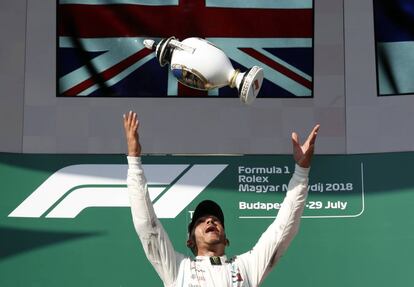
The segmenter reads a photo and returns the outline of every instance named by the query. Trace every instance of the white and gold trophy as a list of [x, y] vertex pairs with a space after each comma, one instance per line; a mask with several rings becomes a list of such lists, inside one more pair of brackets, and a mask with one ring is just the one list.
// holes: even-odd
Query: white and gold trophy
[[263, 69], [257, 66], [254, 66], [243, 73], [238, 70], [233, 68], [230, 61], [223, 51], [210, 42], [204, 39], [195, 37], [188, 38], [180, 42], [175, 37], [171, 37], [161, 40], [158, 44], [153, 40], [144, 40], [145, 47], [152, 50], [155, 50], [156, 56], [161, 66], [169, 64], [174, 76], [183, 84], [189, 87], [201, 90], [208, 90], [216, 88], [220, 88], [228, 85], [233, 88], [237, 88], [241, 102], [248, 104], [252, 103], [258, 94], [263, 81]]

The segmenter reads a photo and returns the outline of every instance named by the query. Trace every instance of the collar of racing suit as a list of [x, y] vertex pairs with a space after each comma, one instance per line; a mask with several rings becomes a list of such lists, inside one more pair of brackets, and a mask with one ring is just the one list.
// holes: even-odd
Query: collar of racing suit
[[222, 265], [226, 263], [230, 263], [230, 260], [228, 260], [226, 255], [222, 255], [224, 256], [196, 256], [194, 259], [194, 261], [199, 262], [208, 262], [212, 265]]

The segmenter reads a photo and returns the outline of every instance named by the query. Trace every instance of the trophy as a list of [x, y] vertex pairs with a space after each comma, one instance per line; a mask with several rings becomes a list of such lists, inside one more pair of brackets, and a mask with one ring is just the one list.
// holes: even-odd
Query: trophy
[[254, 66], [243, 73], [238, 69], [234, 69], [230, 61], [223, 51], [210, 42], [201, 38], [193, 37], [180, 41], [174, 37], [162, 39], [158, 44], [153, 40], [144, 40], [144, 46], [149, 49], [154, 50], [157, 58], [162, 67], [169, 63], [172, 72], [179, 82], [189, 87], [201, 90], [208, 90], [223, 87], [228, 85], [232, 88], [237, 88], [240, 100], [246, 104], [251, 104], [258, 94], [263, 81], [263, 69], [257, 66]]

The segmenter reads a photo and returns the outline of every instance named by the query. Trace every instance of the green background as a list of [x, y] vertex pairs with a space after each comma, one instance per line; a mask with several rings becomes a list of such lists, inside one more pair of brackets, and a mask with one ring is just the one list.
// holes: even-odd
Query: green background
[[[414, 178], [411, 171], [414, 153], [315, 156], [309, 183], [353, 182], [353, 192], [310, 193], [309, 200], [337, 200], [347, 201], [350, 207], [343, 212], [306, 209], [299, 233], [282, 259], [261, 286], [409, 286], [414, 280], [412, 257], [414, 253]], [[12, 218], [7, 216], [41, 184], [51, 175], [62, 167], [75, 164], [127, 164], [124, 155], [48, 155], [4, 154], [0, 155], [0, 286], [163, 286], [146, 258], [134, 230], [129, 208], [88, 208], [72, 219], [36, 218]], [[240, 215], [269, 215], [261, 211], [257, 213], [238, 210], [238, 201], [280, 201], [283, 193], [254, 194], [238, 192], [238, 166], [287, 166], [293, 171], [293, 161], [291, 156], [256, 155], [252, 156], [143, 156], [144, 164], [228, 164], [227, 168], [183, 211], [174, 219], [161, 219], [177, 250], [186, 254], [190, 254], [185, 245], [187, 224], [189, 219], [188, 210], [192, 210], [199, 201], [205, 198], [216, 200], [222, 205], [226, 218], [226, 230], [231, 243], [226, 253], [231, 256], [242, 253], [250, 249], [272, 220], [271, 218], [239, 218]], [[271, 182], [286, 183], [292, 174], [270, 176]], [[322, 215], [355, 215], [354, 217], [314, 218], [305, 217]], [[360, 200], [364, 191], [365, 206]], [[361, 174], [361, 162], [363, 166], [363, 178]]]

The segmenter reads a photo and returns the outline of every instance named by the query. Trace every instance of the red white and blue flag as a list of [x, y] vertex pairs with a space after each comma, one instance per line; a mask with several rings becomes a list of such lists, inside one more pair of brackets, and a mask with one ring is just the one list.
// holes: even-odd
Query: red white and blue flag
[[414, 94], [414, 0], [374, 0], [375, 29], [377, 61], [378, 92], [380, 96], [389, 95]]
[[244, 71], [255, 65], [263, 67], [265, 78], [259, 96], [268, 98], [313, 97], [313, 0], [69, 0], [58, 0], [57, 57], [57, 66], [58, 96], [107, 96], [130, 97], [210, 96], [237, 97], [237, 90], [226, 87], [205, 92], [187, 88], [179, 84], [167, 67], [160, 67], [154, 53], [143, 46], [143, 39], [159, 40], [163, 38], [174, 36], [181, 40], [190, 37], [200, 37], [206, 39], [222, 49], [230, 59], [234, 67]]

